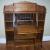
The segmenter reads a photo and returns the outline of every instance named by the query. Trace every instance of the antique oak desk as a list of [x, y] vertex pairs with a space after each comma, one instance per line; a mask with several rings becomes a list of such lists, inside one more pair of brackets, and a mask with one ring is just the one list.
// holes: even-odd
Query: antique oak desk
[[38, 46], [42, 47], [42, 40], [44, 28], [45, 16], [46, 12], [46, 8], [43, 6], [41, 6], [35, 3], [27, 2], [18, 2], [20, 3], [15, 3], [11, 5], [5, 5], [4, 8], [4, 13], [5, 25], [6, 39], [7, 44], [9, 40], [10, 41], [14, 41], [15, 46], [17, 50], [34, 50], [34, 47], [40, 47]]

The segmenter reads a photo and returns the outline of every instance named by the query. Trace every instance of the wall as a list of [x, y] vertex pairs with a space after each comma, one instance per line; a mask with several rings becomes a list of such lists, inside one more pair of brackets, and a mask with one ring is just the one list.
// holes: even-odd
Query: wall
[[34, 2], [38, 4], [43, 5], [45, 6], [47, 11], [46, 13], [46, 17], [45, 20], [46, 18], [45, 22], [44, 31], [44, 36], [43, 40], [46, 40], [46, 35], [48, 37], [47, 40], [50, 40], [49, 36], [50, 38], [50, 21], [49, 23], [50, 19], [50, 0], [0, 0], [0, 43], [6, 43], [5, 33], [5, 29], [4, 18], [3, 9], [4, 5], [8, 5], [14, 3], [21, 1], [27, 1]]

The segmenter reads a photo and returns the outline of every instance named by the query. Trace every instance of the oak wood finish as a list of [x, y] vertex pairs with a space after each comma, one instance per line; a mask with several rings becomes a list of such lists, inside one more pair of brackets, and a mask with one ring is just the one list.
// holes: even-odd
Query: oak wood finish
[[[41, 6], [35, 3], [27, 2], [18, 2], [20, 3], [15, 3], [11, 5], [5, 5], [4, 8], [4, 13], [5, 21], [5, 25], [6, 39], [7, 44], [9, 40], [10, 41], [13, 41], [15, 45], [16, 48], [14, 49], [21, 50], [33, 50], [39, 46], [41, 47], [42, 45], [42, 40], [44, 28], [45, 16], [46, 12], [46, 8], [43, 6]], [[29, 18], [28, 19], [28, 17], [29, 17]], [[27, 20], [26, 21], [26, 19], [27, 19]], [[29, 21], [28, 22], [28, 20], [29, 20]]]

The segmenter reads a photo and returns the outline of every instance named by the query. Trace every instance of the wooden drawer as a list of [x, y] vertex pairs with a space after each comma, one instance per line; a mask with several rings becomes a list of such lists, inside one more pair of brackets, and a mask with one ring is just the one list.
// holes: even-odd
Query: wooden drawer
[[16, 34], [15, 39], [28, 39], [31, 38], [29, 39], [34, 38], [36, 37], [36, 34]]
[[23, 33], [25, 34], [26, 33], [31, 33], [29, 34], [34, 33], [36, 33], [37, 29], [35, 25], [17, 25], [19, 26], [15, 28], [15, 31], [19, 32], [16, 34]]
[[33, 39], [29, 40], [31, 39], [28, 39], [24, 40], [15, 40], [16, 45], [28, 44], [33, 44], [34, 40], [33, 42]]
[[34, 45], [23, 45], [21, 46], [17, 47], [19, 46], [16, 46], [15, 50], [34, 50]]

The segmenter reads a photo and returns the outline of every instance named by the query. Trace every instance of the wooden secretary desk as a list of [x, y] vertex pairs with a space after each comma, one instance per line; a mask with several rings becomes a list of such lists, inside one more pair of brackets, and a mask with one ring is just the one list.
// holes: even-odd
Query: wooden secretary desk
[[5, 25], [6, 39], [7, 44], [9, 41], [14, 41], [14, 43], [16, 47], [17, 50], [34, 50], [34, 45], [36, 47], [37, 46], [38, 48], [39, 44], [42, 48], [42, 40], [44, 28], [45, 16], [46, 12], [46, 8], [43, 6], [41, 6], [35, 3], [27, 2], [24, 1], [24, 2], [15, 3], [11, 5], [5, 5], [4, 7], [4, 11]]

